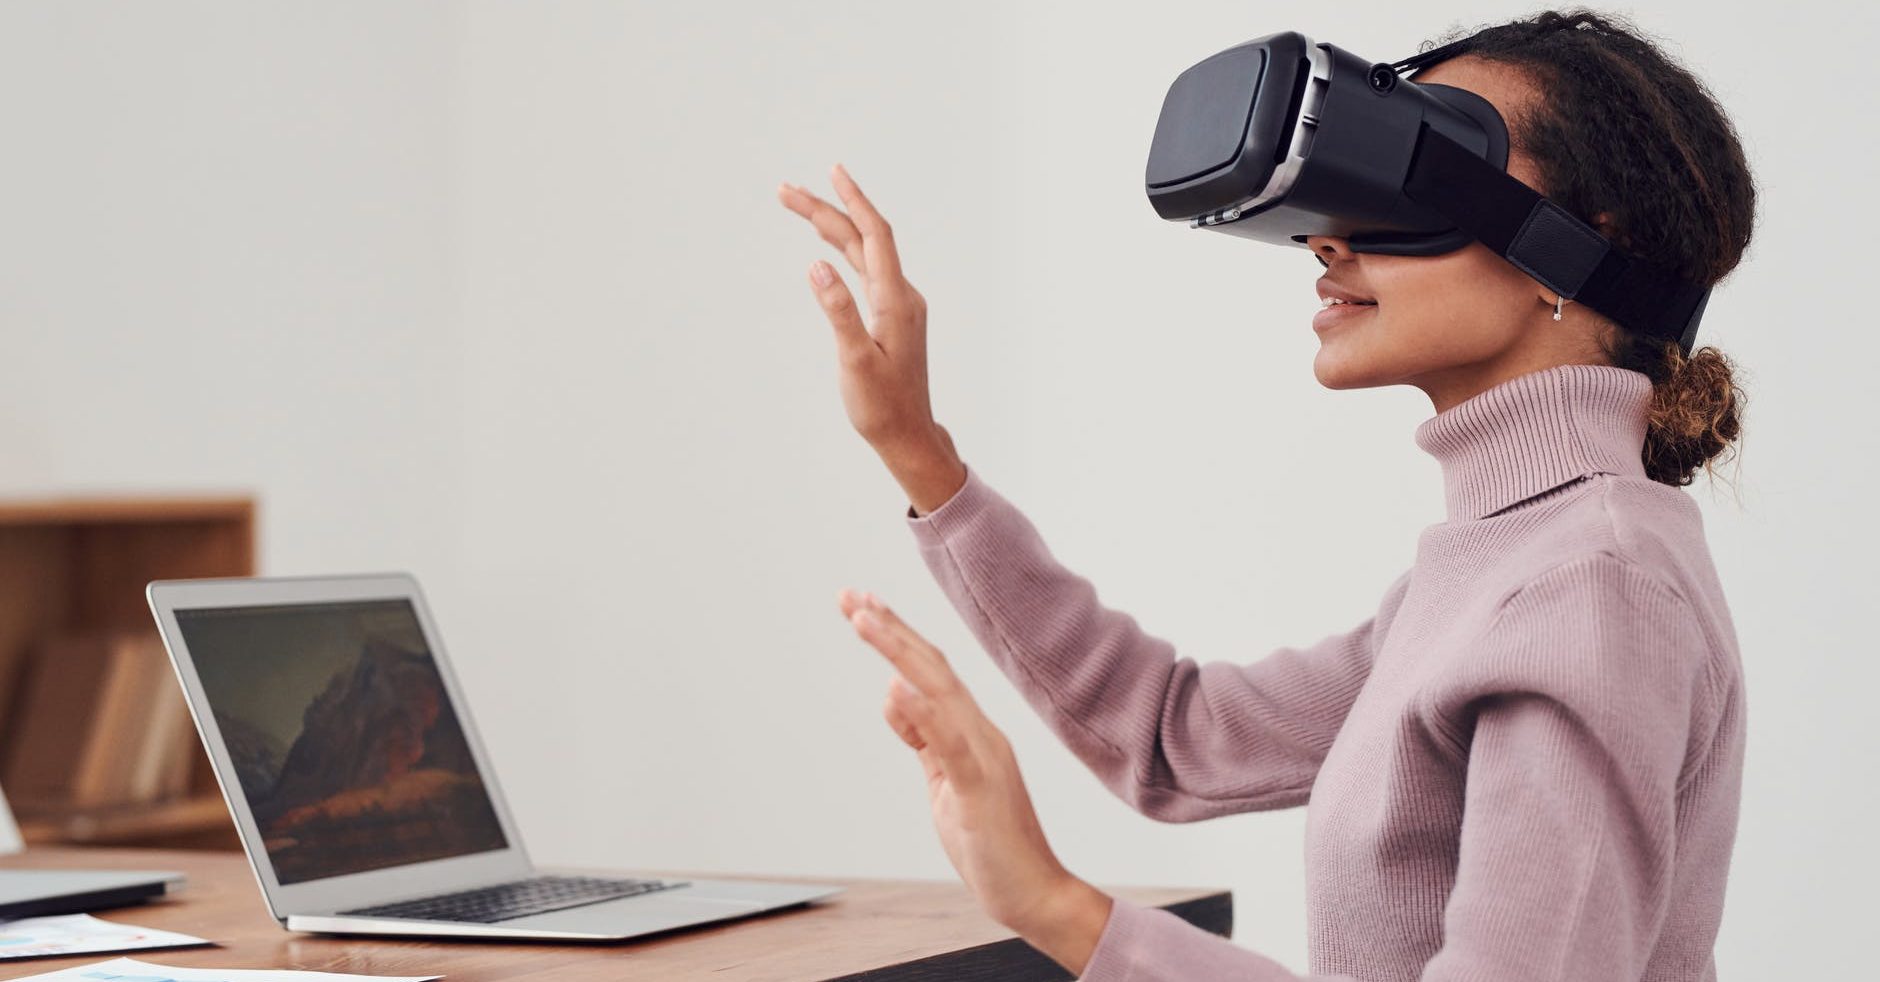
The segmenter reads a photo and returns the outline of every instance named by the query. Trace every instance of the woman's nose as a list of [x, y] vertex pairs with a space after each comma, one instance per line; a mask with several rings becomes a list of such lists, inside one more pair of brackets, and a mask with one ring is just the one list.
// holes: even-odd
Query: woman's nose
[[1356, 255], [1350, 248], [1346, 238], [1335, 236], [1308, 236], [1305, 241], [1309, 248], [1326, 263], [1352, 258]]

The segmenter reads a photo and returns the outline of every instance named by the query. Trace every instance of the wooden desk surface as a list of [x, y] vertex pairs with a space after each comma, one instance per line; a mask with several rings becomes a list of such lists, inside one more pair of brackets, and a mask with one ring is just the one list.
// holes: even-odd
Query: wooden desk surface
[[[885, 982], [889, 980], [998, 980], [1004, 982], [1070, 978], [1069, 974], [982, 914], [964, 887], [956, 882], [805, 878], [846, 886], [846, 891], [816, 905], [634, 941], [600, 944], [516, 943], [346, 938], [288, 933], [268, 916], [256, 881], [243, 855], [229, 852], [64, 848], [36, 848], [26, 854], [0, 858], [0, 869], [42, 867], [178, 870], [189, 878], [182, 891], [163, 901], [97, 913], [104, 919], [192, 934], [217, 942], [219, 947], [123, 953], [155, 963], [194, 967], [298, 969], [379, 975], [442, 975], [461, 982], [516, 979], [595, 980], [711, 979], [720, 982]], [[1112, 894], [1171, 911], [1223, 936], [1231, 931], [1232, 895], [1221, 889], [1111, 888]], [[0, 963], [0, 979], [13, 979], [119, 956], [106, 954]]]

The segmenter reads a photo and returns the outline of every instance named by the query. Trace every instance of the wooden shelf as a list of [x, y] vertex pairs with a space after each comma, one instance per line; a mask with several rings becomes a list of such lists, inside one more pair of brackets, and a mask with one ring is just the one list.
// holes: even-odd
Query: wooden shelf
[[221, 522], [253, 518], [254, 502], [246, 497], [159, 496], [143, 497], [66, 495], [35, 498], [0, 499], [0, 526], [175, 523], [180, 522]]
[[[244, 495], [134, 495], [112, 494], [0, 499], [0, 786], [6, 787], [29, 841], [232, 848], [239, 844], [207, 760], [193, 735], [179, 740], [173, 723], [166, 741], [145, 741], [110, 728], [99, 703], [126, 645], [151, 649], [156, 630], [142, 592], [149, 580], [254, 575], [256, 502]], [[56, 761], [71, 758], [87, 745], [94, 764], [119, 752], [137, 756], [139, 768], [158, 767], [169, 776], [160, 789], [113, 795], [109, 781], [88, 786], [78, 768], [68, 778]], [[143, 692], [147, 684], [166, 688], [151, 698], [180, 700], [180, 689], [166, 664], [154, 671], [145, 663], [131, 692]]]

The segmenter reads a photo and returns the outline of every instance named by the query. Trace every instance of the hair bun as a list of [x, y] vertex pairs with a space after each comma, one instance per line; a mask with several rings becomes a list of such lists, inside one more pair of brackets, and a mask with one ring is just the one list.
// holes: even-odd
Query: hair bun
[[1734, 444], [1740, 434], [1744, 395], [1736, 384], [1733, 362], [1714, 346], [1704, 346], [1685, 359], [1675, 343], [1668, 343], [1662, 364], [1666, 373], [1655, 381], [1642, 460], [1650, 479], [1675, 486], [1689, 485], [1700, 467], [1714, 475], [1714, 463], [1736, 455]]

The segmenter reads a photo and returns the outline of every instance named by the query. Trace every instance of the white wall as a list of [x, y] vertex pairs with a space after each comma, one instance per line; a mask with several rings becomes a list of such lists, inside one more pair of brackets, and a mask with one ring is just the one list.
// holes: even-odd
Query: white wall
[[263, 504], [263, 560], [273, 569], [421, 567], [448, 576], [461, 565], [461, 331], [454, 315], [451, 165], [455, 40], [445, 8], [359, 2], [286, 5], [8, 3], [0, 8], [0, 372], [0, 481], [9, 490], [256, 490]]
[[[1189, 3], [1177, 13], [1121, 4], [809, 4], [11, 5], [0, 9], [0, 98], [10, 142], [0, 194], [0, 315], [12, 342], [0, 387], [9, 486], [254, 486], [264, 498], [269, 572], [409, 567], [423, 575], [525, 831], [542, 859], [783, 873], [946, 876], [914, 765], [876, 714], [887, 671], [835, 613], [838, 587], [874, 588], [953, 655], [992, 715], [1012, 732], [1048, 830], [1068, 864], [1096, 882], [1223, 884], [1236, 890], [1237, 938], [1304, 969], [1300, 811], [1166, 827], [1135, 816], [1081, 771], [984, 659], [919, 562], [897, 488], [849, 429], [836, 392], [831, 335], [802, 278], [809, 261], [832, 252], [774, 200], [781, 179], [829, 192], [827, 166], [843, 160], [895, 224], [909, 274], [930, 299], [935, 407], [968, 458], [1110, 602], [1196, 657], [1244, 660], [1357, 623], [1411, 558], [1417, 530], [1441, 516], [1439, 473], [1410, 438], [1431, 407], [1415, 389], [1329, 392], [1312, 381], [1312, 259], [1161, 223], [1138, 188], [1160, 95], [1180, 68], [1245, 37], [1294, 27], [1384, 60], [1447, 28], [1525, 13], [1525, 4], [1460, 4], [1446, 16], [1384, 2], [1290, 8], [1275, 22], [1238, 3]], [[1877, 216], [1862, 197], [1875, 138], [1862, 105], [1814, 118], [1867, 85], [1860, 58], [1798, 57], [1827, 35], [1846, 53], [1880, 40], [1870, 13], [1792, 4], [1754, 21], [1685, 1], [1639, 14], [1711, 83], [1741, 127], [1763, 186], [1762, 222], [1748, 263], [1715, 295], [1704, 334], [1745, 365], [1752, 404], [1738, 495], [1696, 487], [1750, 673], [1751, 758], [1719, 964], [1729, 977], [1822, 973], [1855, 960], [1871, 909], [1875, 651], [1859, 603], [1873, 587], [1874, 524], [1857, 510], [1875, 473], [1863, 385], [1880, 345], [1861, 317], [1856, 247]]]

